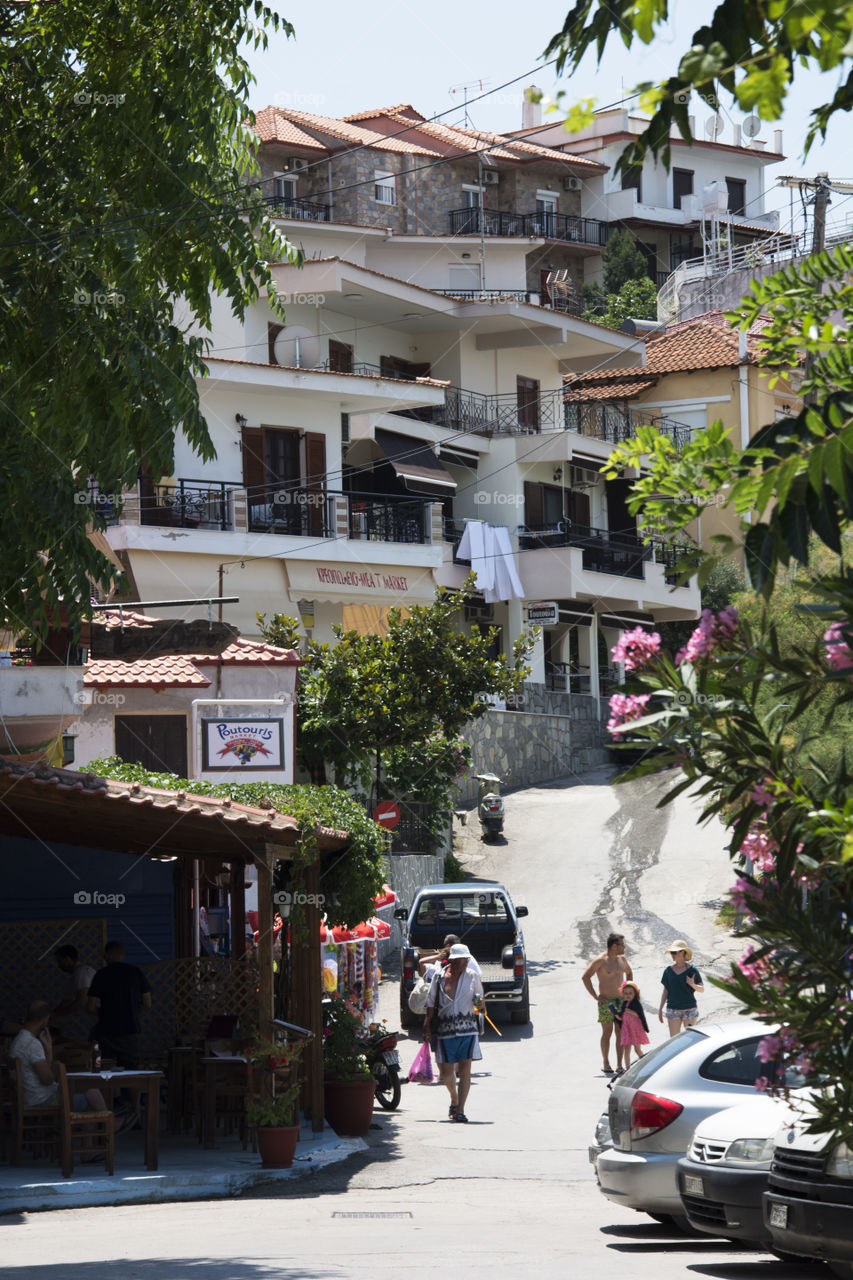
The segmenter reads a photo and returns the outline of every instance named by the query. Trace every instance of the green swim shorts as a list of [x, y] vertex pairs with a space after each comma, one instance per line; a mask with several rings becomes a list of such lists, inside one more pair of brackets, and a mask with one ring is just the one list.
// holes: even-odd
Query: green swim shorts
[[604, 1025], [610, 1025], [614, 1023], [614, 1017], [607, 1001], [599, 1001], [598, 1006], [598, 1023]]

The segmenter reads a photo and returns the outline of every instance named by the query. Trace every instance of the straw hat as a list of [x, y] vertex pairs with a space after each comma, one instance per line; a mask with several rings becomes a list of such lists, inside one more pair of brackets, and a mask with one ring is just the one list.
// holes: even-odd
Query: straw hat
[[640, 999], [640, 989], [637, 983], [632, 980], [627, 980], [621, 984], [620, 989], [624, 996], [626, 988], [631, 988], [636, 994], [636, 998]]
[[683, 950], [686, 954], [686, 958], [688, 962], [692, 962], [693, 956], [692, 950], [683, 939], [676, 939], [666, 950], [666, 954], [671, 955]]

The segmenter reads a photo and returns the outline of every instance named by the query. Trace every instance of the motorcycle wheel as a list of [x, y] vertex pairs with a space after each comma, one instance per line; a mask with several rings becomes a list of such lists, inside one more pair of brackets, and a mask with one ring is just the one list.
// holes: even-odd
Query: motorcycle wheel
[[397, 1108], [401, 1099], [401, 1085], [398, 1072], [394, 1070], [389, 1070], [385, 1064], [381, 1063], [375, 1065], [373, 1070], [376, 1081], [375, 1096], [381, 1107], [386, 1110], [393, 1110]]

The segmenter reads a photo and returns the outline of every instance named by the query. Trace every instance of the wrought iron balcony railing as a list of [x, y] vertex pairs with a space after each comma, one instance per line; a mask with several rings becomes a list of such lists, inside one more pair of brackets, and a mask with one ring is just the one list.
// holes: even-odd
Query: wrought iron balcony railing
[[636, 536], [612, 533], [608, 530], [572, 524], [562, 520], [556, 527], [524, 528], [519, 531], [519, 551], [563, 547], [574, 547], [582, 549], [584, 570], [640, 579], [644, 578], [644, 564], [653, 558], [654, 551], [651, 545], [645, 544]]
[[139, 511], [141, 524], [163, 527], [232, 529], [233, 517], [230, 498], [232, 486], [225, 482], [210, 482], [182, 479], [154, 484], [143, 479], [140, 483]]
[[299, 198], [273, 195], [264, 199], [272, 216], [304, 221], [325, 222], [330, 221], [330, 205]]
[[478, 235], [482, 233], [487, 236], [541, 238], [602, 248], [606, 244], [611, 225], [600, 220], [553, 212], [505, 212], [487, 208], [467, 207], [462, 209], [451, 211], [449, 215], [449, 231], [451, 235]]
[[322, 489], [281, 484], [246, 488], [248, 531], [256, 533], [272, 533], [281, 535], [326, 538], [333, 536], [334, 520], [331, 495]]
[[429, 500], [399, 499], [375, 495], [349, 495], [348, 531], [351, 539], [400, 543], [423, 544], [430, 540], [428, 509], [431, 505]]

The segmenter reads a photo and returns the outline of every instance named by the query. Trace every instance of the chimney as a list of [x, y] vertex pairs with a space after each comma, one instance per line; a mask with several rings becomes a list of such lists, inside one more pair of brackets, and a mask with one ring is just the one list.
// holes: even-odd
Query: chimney
[[774, 149], [777, 154], [782, 154], [783, 150], [783, 130], [774, 130]]
[[[523, 100], [522, 121], [522, 129], [532, 129], [542, 124], [542, 117], [541, 102], [535, 102], [529, 101], [526, 92]], [[529, 91], [537, 95], [541, 95], [542, 91], [536, 86], [530, 86]]]

